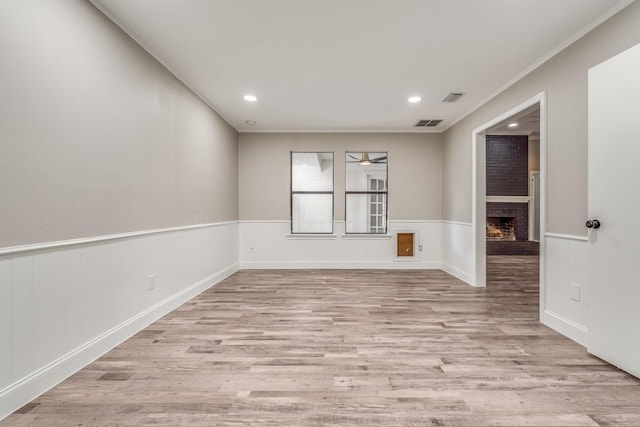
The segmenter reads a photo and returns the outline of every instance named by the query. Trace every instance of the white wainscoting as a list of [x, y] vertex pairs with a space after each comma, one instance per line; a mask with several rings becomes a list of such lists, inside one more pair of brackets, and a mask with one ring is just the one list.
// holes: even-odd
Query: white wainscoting
[[[39, 245], [3, 249], [0, 258], [0, 420], [97, 358], [151, 323], [238, 269], [238, 222], [230, 222], [135, 233]], [[149, 275], [155, 275], [155, 289], [149, 290]]]
[[587, 342], [587, 256], [588, 242], [587, 237], [545, 233], [545, 286], [542, 303], [541, 322], [584, 346]]
[[468, 223], [451, 221], [442, 221], [442, 269], [448, 273], [469, 284], [472, 284], [474, 258], [472, 234], [472, 224]]
[[[441, 246], [442, 238], [440, 221], [397, 221], [389, 221], [389, 235], [368, 236], [344, 235], [344, 221], [334, 221], [334, 234], [329, 236], [290, 235], [289, 221], [240, 221], [240, 264], [242, 269], [309, 268], [370, 268], [393, 269], [441, 269]], [[416, 232], [416, 258], [409, 260], [396, 259], [396, 232]], [[422, 251], [417, 250], [422, 244]]]

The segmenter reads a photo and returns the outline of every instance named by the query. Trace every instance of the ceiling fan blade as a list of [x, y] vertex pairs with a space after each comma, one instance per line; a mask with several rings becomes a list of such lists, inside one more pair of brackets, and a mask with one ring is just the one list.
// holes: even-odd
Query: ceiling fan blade
[[[361, 156], [357, 156], [357, 153], [348, 153], [347, 156], [346, 163], [359, 163], [364, 165], [366, 164], [386, 162], [387, 158], [387, 155], [382, 156], [377, 158], [371, 158], [370, 154], [367, 152], [360, 155]], [[370, 163], [363, 163], [368, 162]]]

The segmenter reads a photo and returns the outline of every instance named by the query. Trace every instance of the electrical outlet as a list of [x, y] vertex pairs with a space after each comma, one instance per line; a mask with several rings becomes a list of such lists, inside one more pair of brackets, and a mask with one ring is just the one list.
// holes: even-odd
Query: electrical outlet
[[421, 243], [418, 247], [418, 249], [420, 252], [423, 251], [423, 246]]
[[148, 282], [148, 290], [150, 291], [154, 289], [155, 289], [156, 279], [155, 274], [151, 274], [147, 276]]
[[570, 296], [571, 300], [578, 302], [582, 301], [581, 300], [581, 288], [580, 284], [570, 283]]
[[250, 248], [249, 249], [249, 253], [252, 254], [254, 253], [254, 248], [252, 247]]

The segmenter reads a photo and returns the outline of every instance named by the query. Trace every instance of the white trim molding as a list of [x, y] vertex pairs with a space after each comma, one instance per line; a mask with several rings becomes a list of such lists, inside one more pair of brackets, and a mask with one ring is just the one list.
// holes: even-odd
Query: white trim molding
[[432, 223], [439, 224], [445, 221], [441, 220], [388, 220], [388, 223], [415, 223], [423, 223], [427, 224]]
[[[486, 204], [487, 200], [486, 193], [486, 155], [485, 151], [486, 143], [485, 134], [488, 129], [535, 105], [539, 105], [540, 111], [540, 225], [541, 235], [546, 229], [546, 163], [547, 159], [546, 148], [547, 141], [546, 124], [546, 92], [541, 92], [517, 105], [507, 111], [471, 131], [472, 155], [472, 247], [473, 256], [471, 272], [472, 276], [471, 284], [480, 287], [486, 286]], [[541, 238], [540, 245], [540, 297], [542, 302], [545, 290], [544, 281], [544, 257], [545, 241]]]
[[323, 234], [317, 233], [319, 234], [287, 234], [287, 239], [300, 240], [332, 240], [337, 238], [337, 234]]
[[533, 199], [529, 196], [486, 196], [486, 202], [489, 203], [529, 203]]
[[585, 326], [573, 321], [550, 310], [544, 310], [541, 321], [542, 323], [569, 338], [586, 347], [587, 346], [588, 330]]
[[88, 244], [113, 240], [124, 239], [155, 234], [204, 228], [225, 226], [238, 223], [238, 221], [228, 221], [222, 222], [198, 224], [137, 231], [73, 239], [58, 241], [39, 243], [0, 248], [0, 255], [14, 254], [41, 250], [45, 250], [78, 245]]
[[410, 262], [398, 260], [391, 262], [359, 261], [345, 261], [343, 262], [331, 260], [320, 260], [316, 261], [270, 261], [242, 262], [241, 269], [322, 269], [378, 269], [392, 270], [405, 269], [442, 269], [441, 263], [437, 262], [424, 262], [416, 261]]
[[449, 264], [443, 263], [441, 269], [447, 273], [468, 284], [471, 284], [472, 280], [472, 276], [471, 273], [455, 266]]
[[588, 242], [589, 238], [587, 236], [571, 235], [569, 234], [553, 233], [548, 232], [543, 235], [546, 237], [568, 240], [572, 240]]
[[448, 220], [443, 220], [442, 223], [445, 224], [460, 225], [458, 226], [472, 227], [473, 225], [473, 224], [469, 222], [465, 222]]
[[342, 239], [355, 240], [389, 240], [394, 236], [391, 234], [374, 234], [376, 233], [366, 234], [353, 233], [351, 234], [342, 234], [341, 237]]
[[284, 223], [288, 224], [291, 222], [288, 220], [248, 220], [244, 219], [246, 220], [240, 220], [237, 222], [241, 224], [244, 223], [264, 223], [268, 224], [273, 223], [273, 224], [280, 223]]

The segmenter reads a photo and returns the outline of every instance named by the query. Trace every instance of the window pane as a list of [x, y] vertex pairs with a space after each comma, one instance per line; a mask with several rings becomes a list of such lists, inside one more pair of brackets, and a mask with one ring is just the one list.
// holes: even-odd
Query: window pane
[[332, 194], [293, 194], [292, 199], [292, 233], [333, 233], [333, 198]]
[[[346, 162], [346, 191], [366, 191], [380, 189], [385, 187], [384, 183], [387, 178], [387, 153], [381, 152], [370, 152], [366, 153], [356, 152], [347, 152], [345, 160]], [[383, 182], [375, 182], [375, 180], [380, 180]], [[368, 160], [369, 164], [366, 164]]]
[[333, 153], [291, 153], [291, 167], [292, 191], [333, 191]]
[[[366, 194], [346, 194], [346, 216], [345, 231], [348, 233], [386, 233], [386, 217], [385, 213], [386, 199], [386, 194], [382, 194], [376, 195], [378, 203], [374, 204], [368, 202], [370, 195]], [[374, 211], [373, 206], [376, 206]]]

